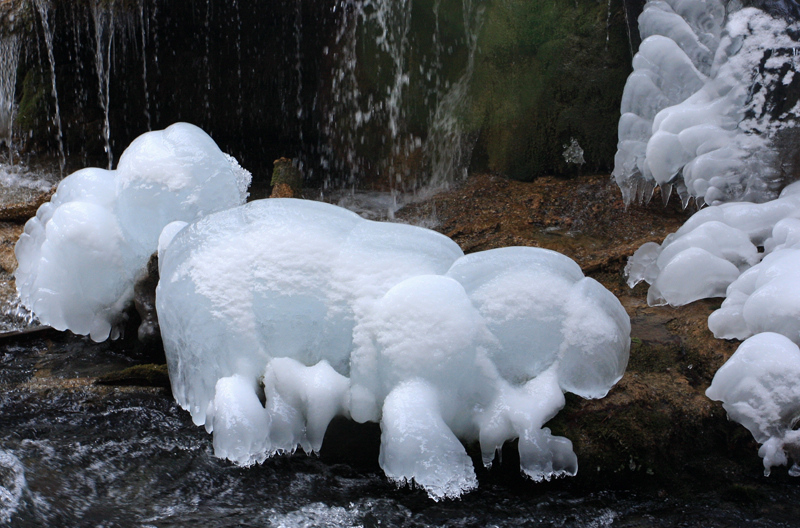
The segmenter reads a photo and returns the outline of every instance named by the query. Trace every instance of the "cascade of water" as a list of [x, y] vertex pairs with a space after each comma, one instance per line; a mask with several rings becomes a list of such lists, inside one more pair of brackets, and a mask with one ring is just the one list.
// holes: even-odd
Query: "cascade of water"
[[148, 131], [152, 130], [148, 84], [147, 79], [147, 45], [148, 25], [149, 19], [146, 19], [144, 13], [145, 0], [140, 0], [139, 5], [139, 18], [141, 42], [142, 70], [142, 76], [144, 92], [144, 98], [145, 106], [144, 111], [146, 118]]
[[468, 51], [466, 67], [460, 79], [450, 86], [438, 103], [429, 125], [428, 136], [424, 147], [430, 164], [430, 173], [429, 185], [433, 188], [445, 187], [459, 177], [464, 176], [470, 160], [476, 137], [465, 134], [459, 113], [466, 107], [469, 95], [469, 89], [474, 71], [479, 32], [483, 22], [485, 7], [475, 0], [463, 0], [463, 17], [465, 37]]
[[[303, 78], [302, 55], [301, 50], [303, 26], [302, 11], [302, 2], [296, 2], [294, 26], [295, 44], [295, 69], [297, 77], [297, 84], [296, 101], [297, 107], [296, 112], [296, 116], [298, 120], [302, 119], [304, 111], [303, 110], [302, 96]], [[300, 141], [303, 142], [302, 126], [300, 129]]]
[[[481, 1], [463, 0], [461, 7], [464, 36], [453, 35], [451, 26], [459, 27], [461, 23], [447, 19], [448, 37], [443, 37], [440, 26], [441, 0], [434, 0], [432, 12], [426, 11], [423, 2], [413, 6], [413, 0], [344, 0], [337, 5], [341, 18], [333, 52], [334, 69], [331, 84], [332, 101], [320, 130], [328, 142], [322, 150], [333, 167], [346, 174], [346, 186], [369, 173], [387, 181], [392, 189], [407, 190], [426, 184], [442, 185], [458, 177], [470, 158], [474, 139], [465, 136], [462, 119], [474, 70], [478, 34], [485, 9]], [[417, 32], [411, 17], [431, 20], [434, 28], [433, 35]], [[373, 86], [364, 85], [364, 70], [368, 71]], [[452, 67], [451, 60], [463, 65], [460, 74]], [[454, 48], [465, 50], [465, 54], [454, 54]], [[379, 160], [373, 159], [377, 150], [382, 153]], [[453, 19], [453, 8], [449, 6], [448, 16]]]
[[211, 81], [211, 67], [210, 63], [211, 47], [210, 37], [211, 33], [211, 11], [212, 7], [211, 0], [206, 0], [206, 10], [204, 26], [205, 26], [205, 51], [203, 61], [206, 76], [205, 79], [204, 104], [206, 115], [205, 114], [207, 128], [211, 124], [212, 120], [210, 105]]
[[105, 149], [108, 159], [108, 170], [113, 169], [113, 154], [110, 142], [110, 120], [109, 116], [110, 106], [110, 84], [112, 53], [114, 30], [114, 0], [107, 2], [100, 0], [95, 0], [91, 7], [91, 11], [94, 22], [95, 48], [95, 64], [98, 82], [98, 94], [104, 114], [104, 125], [103, 132], [105, 143]]
[[[160, 45], [159, 36], [159, 16], [158, 0], [153, 0], [152, 7], [150, 14], [150, 21], [148, 24], [148, 28], [153, 39], [153, 48], [152, 57], [155, 68], [155, 72], [156, 84], [155, 88], [156, 94], [160, 92], [161, 86], [159, 81], [161, 78], [161, 70], [159, 60]], [[160, 122], [159, 98], [153, 100], [153, 110], [156, 124]]]
[[240, 121], [244, 114], [243, 101], [242, 78], [242, 22], [240, 9], [238, 0], [232, 0], [236, 21], [236, 41], [237, 63], [237, 71], [238, 89], [237, 94], [238, 98], [237, 103], [237, 116]]
[[50, 0], [33, 0], [41, 19], [47, 49], [51, 75], [51, 90], [54, 101], [55, 109], [55, 122], [58, 134], [57, 138], [58, 142], [60, 169], [63, 175], [66, 163], [66, 159], [63, 138], [63, 134], [56, 78], [56, 73], [54, 53], [54, 28], [51, 27], [49, 18], [52, 8]]
[[16, 34], [4, 35], [0, 43], [0, 137], [7, 131], [6, 141], [9, 152], [9, 164], [13, 165], [13, 123], [15, 107], [14, 100], [18, 64], [20, 52], [20, 41]]

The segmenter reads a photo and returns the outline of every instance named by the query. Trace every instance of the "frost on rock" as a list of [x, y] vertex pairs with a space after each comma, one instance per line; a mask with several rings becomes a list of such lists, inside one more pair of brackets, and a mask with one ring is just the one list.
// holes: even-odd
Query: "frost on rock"
[[419, 485], [434, 499], [457, 497], [478, 485], [472, 464], [461, 441], [479, 441], [485, 464], [491, 464], [497, 451], [507, 440], [518, 438], [523, 473], [536, 480], [576, 474], [578, 464], [569, 439], [553, 436], [544, 426], [564, 405], [565, 390], [589, 398], [601, 398], [621, 378], [628, 360], [630, 322], [616, 298], [561, 254], [535, 248], [507, 248], [465, 256], [454, 242], [442, 235], [414, 226], [373, 222], [329, 204], [289, 199], [269, 199], [211, 215], [185, 227], [169, 227], [162, 236], [157, 308], [175, 397], [197, 422], [214, 433], [215, 454], [246, 466], [283, 451], [318, 451], [330, 420], [337, 415], [381, 423], [380, 465], [391, 480]]
[[28, 221], [16, 247], [18, 266], [15, 275], [19, 298], [42, 322], [60, 330], [70, 330], [98, 341], [116, 337], [124, 310], [132, 300], [135, 279], [157, 247], [159, 234], [165, 225], [175, 220], [192, 221], [209, 213], [242, 204], [251, 175], [222, 153], [212, 139], [199, 128], [179, 122], [162, 131], [149, 132], [134, 140], [122, 155], [117, 171], [89, 168], [73, 173], [61, 182], [51, 200], [40, 207], [36, 216]]
[[735, 11], [738, 2], [670, 0], [649, 0], [638, 22], [643, 41], [633, 61], [634, 71], [627, 81], [623, 96], [614, 176], [626, 201], [649, 201], [655, 186], [661, 186], [663, 199], [668, 199], [674, 186], [685, 205], [692, 196], [700, 203], [713, 204], [736, 200], [761, 202], [775, 198], [796, 169], [791, 165], [796, 149], [797, 128], [800, 109], [797, 96], [800, 80], [794, 74], [798, 27], [751, 7]]
[[800, 350], [797, 345], [782, 335], [764, 332], [746, 340], [716, 374], [711, 385], [706, 393], [709, 398], [721, 401], [730, 418], [744, 425], [761, 445], [758, 453], [763, 459], [765, 475], [769, 475], [771, 467], [788, 465], [790, 457], [793, 461], [789, 474], [800, 477], [800, 430], [796, 430], [800, 420]]

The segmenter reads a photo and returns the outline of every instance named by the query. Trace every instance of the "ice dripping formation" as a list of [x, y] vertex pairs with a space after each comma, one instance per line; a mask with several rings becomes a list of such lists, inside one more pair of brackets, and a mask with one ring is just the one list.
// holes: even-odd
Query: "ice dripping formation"
[[633, 61], [634, 71], [626, 83], [621, 110], [618, 151], [615, 160], [614, 176], [622, 191], [625, 201], [649, 201], [655, 187], [660, 185], [665, 201], [675, 188], [685, 206], [692, 197], [699, 205], [741, 200], [761, 202], [775, 198], [786, 183], [795, 179], [793, 160], [785, 160], [788, 144], [796, 135], [798, 107], [795, 73], [796, 27], [795, 23], [754, 8], [742, 8], [738, 2], [708, 1], [648, 1], [639, 20], [640, 33], [644, 40]]
[[125, 310], [133, 299], [133, 288], [136, 278], [156, 249], [159, 235], [165, 225], [176, 220], [190, 221], [215, 211], [244, 203], [250, 179], [249, 173], [240, 168], [234, 159], [222, 153], [210, 137], [193, 125], [178, 123], [164, 130], [144, 134], [131, 144], [120, 159], [118, 168], [112, 171], [92, 168], [77, 171], [61, 181], [52, 199], [40, 207], [36, 216], [28, 221], [16, 247], [18, 267], [15, 273], [17, 288], [22, 303], [44, 323], [60, 330], [68, 329], [78, 334], [89, 335], [96, 341], [117, 337]]
[[15, 251], [20, 264], [16, 274], [20, 298], [47, 324], [102, 340], [115, 336], [124, 309], [131, 301], [134, 280], [156, 249], [161, 273], [155, 299], [175, 399], [212, 433], [216, 455], [247, 466], [282, 452], [319, 451], [330, 420], [338, 415], [382, 424], [380, 465], [391, 480], [419, 485], [435, 500], [457, 497], [478, 486], [472, 463], [460, 441], [479, 441], [486, 466], [507, 440], [518, 438], [522, 473], [537, 481], [577, 473], [577, 458], [568, 439], [552, 435], [544, 425], [565, 405], [564, 392], [600, 399], [623, 376], [628, 360], [631, 322], [618, 300], [569, 258], [546, 249], [515, 247], [464, 255], [455, 242], [438, 233], [410, 225], [372, 222], [344, 209], [325, 203], [291, 199], [260, 200], [244, 205], [250, 177], [199, 128], [183, 123], [139, 136], [125, 151], [116, 170], [82, 169], [63, 180], [53, 198], [28, 223]]
[[518, 438], [522, 473], [537, 481], [577, 473], [577, 458], [568, 439], [551, 435], [545, 425], [565, 404], [564, 391], [588, 398], [602, 398], [623, 374], [628, 360], [630, 321], [618, 300], [593, 279], [585, 278], [575, 262], [553, 251], [518, 246], [466, 255], [447, 237], [418, 227], [367, 221], [348, 211], [324, 203], [270, 198], [211, 215], [190, 225], [176, 224], [162, 235], [157, 308], [176, 401], [214, 435], [215, 454], [245, 466], [300, 447], [308, 452], [319, 450], [330, 419], [339, 415], [382, 424], [380, 465], [391, 480], [422, 486], [433, 499], [454, 498], [478, 486], [471, 461], [460, 441], [478, 441], [487, 466], [505, 441]]
[[[762, 3], [772, 14], [736, 3], [649, 1], [639, 21], [645, 40], [634, 60], [634, 71], [626, 86], [620, 123], [620, 143], [614, 175], [627, 202], [649, 200], [655, 186], [660, 185], [666, 201], [674, 185], [685, 205], [692, 196], [703, 208], [661, 243], [646, 243], [630, 258], [625, 271], [631, 288], [641, 280], [649, 283], [648, 304], [680, 306], [702, 298], [725, 297], [723, 304], [709, 316], [708, 326], [717, 338], [747, 340], [717, 373], [706, 395], [721, 402], [731, 418], [743, 424], [760, 444], [766, 475], [773, 466], [791, 464], [791, 475], [800, 475], [800, 440], [795, 429], [800, 418], [800, 396], [796, 389], [800, 327], [798, 256], [800, 248], [800, 191], [790, 138], [796, 138], [798, 105], [795, 56], [798, 50], [797, 6], [792, 2]], [[696, 7], [691, 18], [683, 10], [690, 4]], [[698, 19], [705, 20], [704, 32], [696, 31]]]

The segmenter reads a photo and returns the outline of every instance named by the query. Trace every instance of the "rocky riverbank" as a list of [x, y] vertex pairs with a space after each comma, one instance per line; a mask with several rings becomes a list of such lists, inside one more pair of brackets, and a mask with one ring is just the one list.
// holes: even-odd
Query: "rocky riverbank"
[[[423, 218], [470, 252], [512, 245], [537, 246], [557, 250], [575, 259], [585, 271], [618, 296], [631, 317], [633, 342], [627, 373], [606, 398], [594, 402], [568, 396], [566, 408], [549, 424], [554, 433], [571, 438], [581, 466], [577, 477], [546, 484], [528, 483], [519, 476], [513, 446], [505, 448], [503, 463], [478, 475], [487, 484], [532, 496], [553, 492], [599, 493], [605, 490], [635, 490], [656, 501], [670, 497], [728, 511], [735, 518], [763, 518], [778, 522], [791, 518], [800, 494], [798, 482], [777, 469], [770, 478], [763, 477], [756, 444], [743, 427], [727, 421], [721, 405], [706, 398], [704, 393], [716, 371], [733, 352], [739, 343], [714, 339], [705, 324], [709, 313], [719, 305], [719, 300], [699, 301], [683, 308], [647, 307], [645, 286], [628, 289], [622, 274], [627, 257], [645, 241], [661, 241], [668, 233], [676, 230], [688, 216], [675, 202], [663, 207], [659, 195], [647, 206], [624, 207], [617, 188], [607, 176], [584, 176], [571, 179], [543, 178], [527, 184], [489, 175], [474, 175], [459, 188], [405, 208], [397, 214], [401, 222]], [[26, 402], [33, 400], [81, 400], [79, 406], [113, 407], [122, 399], [164, 400], [157, 405], [172, 405], [163, 366], [156, 365], [129, 340], [97, 345], [84, 338], [51, 332], [0, 339], [3, 352], [0, 386], [8, 396], [0, 405], [0, 418], [24, 414]], [[322, 464], [345, 464], [377, 472], [378, 428], [335, 422], [328, 434], [322, 456]], [[7, 296], [13, 289], [13, 243], [22, 231], [20, 222], [0, 223], [0, 285]], [[358, 436], [359, 454], [338, 444], [352, 444]]]

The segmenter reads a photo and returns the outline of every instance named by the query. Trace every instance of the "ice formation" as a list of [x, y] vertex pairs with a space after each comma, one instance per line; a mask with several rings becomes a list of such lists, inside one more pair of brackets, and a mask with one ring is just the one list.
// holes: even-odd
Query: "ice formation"
[[746, 427], [761, 446], [759, 454], [763, 459], [765, 475], [769, 475], [771, 467], [789, 464], [789, 457], [794, 461], [789, 471], [792, 476], [800, 476], [800, 430], [796, 429], [800, 421], [800, 350], [797, 345], [782, 335], [765, 331], [746, 340], [723, 367], [716, 374], [711, 385], [706, 393], [709, 398], [722, 401], [729, 416]]
[[173, 220], [191, 221], [207, 214], [244, 203], [251, 175], [222, 152], [207, 134], [193, 125], [178, 123], [162, 131], [149, 132], [134, 140], [122, 155], [117, 169], [112, 171], [90, 168], [77, 171], [61, 181], [53, 198], [39, 208], [36, 216], [28, 221], [16, 247], [18, 266], [15, 276], [20, 299], [42, 322], [60, 330], [68, 329], [79, 334], [89, 335], [97, 342], [117, 335], [123, 312], [132, 299], [135, 278], [156, 249], [162, 228]]
[[708, 324], [715, 337], [729, 339], [748, 339], [719, 371], [707, 393], [710, 398], [723, 401], [729, 416], [747, 427], [762, 446], [760, 451], [767, 474], [772, 466], [787, 464], [789, 456], [796, 461], [789, 473], [800, 476], [800, 434], [796, 429], [800, 416], [800, 393], [797, 382], [800, 375], [800, 277], [800, 181], [785, 187], [777, 199], [765, 203], [735, 202], [706, 207], [693, 215], [677, 232], [669, 235], [662, 244], [650, 243], [644, 245], [630, 258], [626, 271], [630, 287], [643, 280], [651, 284], [647, 303], [681, 305], [706, 297], [725, 297], [721, 307], [710, 315]]
[[638, 23], [643, 40], [633, 62], [634, 71], [626, 83], [621, 108], [618, 150], [615, 160], [614, 176], [626, 202], [649, 200], [656, 186], [661, 186], [663, 198], [668, 199], [674, 186], [685, 205], [692, 196], [700, 203], [714, 204], [733, 200], [764, 201], [775, 198], [792, 170], [779, 155], [782, 141], [791, 143], [800, 110], [796, 95], [799, 79], [794, 78], [797, 26], [753, 8], [736, 10], [740, 3], [717, 0], [648, 0]]
[[630, 322], [618, 299], [592, 279], [585, 278], [572, 259], [538, 248], [506, 248], [464, 256], [456, 244], [445, 236], [414, 226], [373, 222], [329, 204], [289, 199], [269, 199], [211, 215], [189, 225], [169, 225], [162, 236], [157, 308], [175, 398], [214, 434], [215, 454], [245, 466], [296, 448], [319, 451], [329, 420], [338, 415], [382, 424], [380, 465], [391, 480], [419, 485], [434, 499], [459, 496], [477, 485], [472, 463], [460, 441], [479, 441], [486, 465], [507, 439], [519, 438], [522, 472], [536, 480], [575, 474], [578, 462], [568, 439], [551, 435], [543, 425], [563, 407], [565, 390], [589, 398], [603, 397], [624, 372], [628, 359]]
[[[736, 202], [707, 207], [696, 213], [675, 233], [668, 235], [662, 244], [648, 243], [639, 248], [629, 260], [625, 270], [629, 286], [645, 281], [651, 285], [648, 294], [648, 303], [652, 305], [684, 305], [699, 299], [713, 297], [730, 297], [725, 303], [739, 303], [742, 295], [749, 287], [748, 296], [756, 285], [755, 275], [786, 249], [792, 245], [800, 235], [793, 227], [800, 217], [800, 182], [787, 186], [777, 199], [764, 203]], [[758, 251], [760, 246], [769, 254], [764, 263], [751, 268], [762, 260], [764, 253]]]

